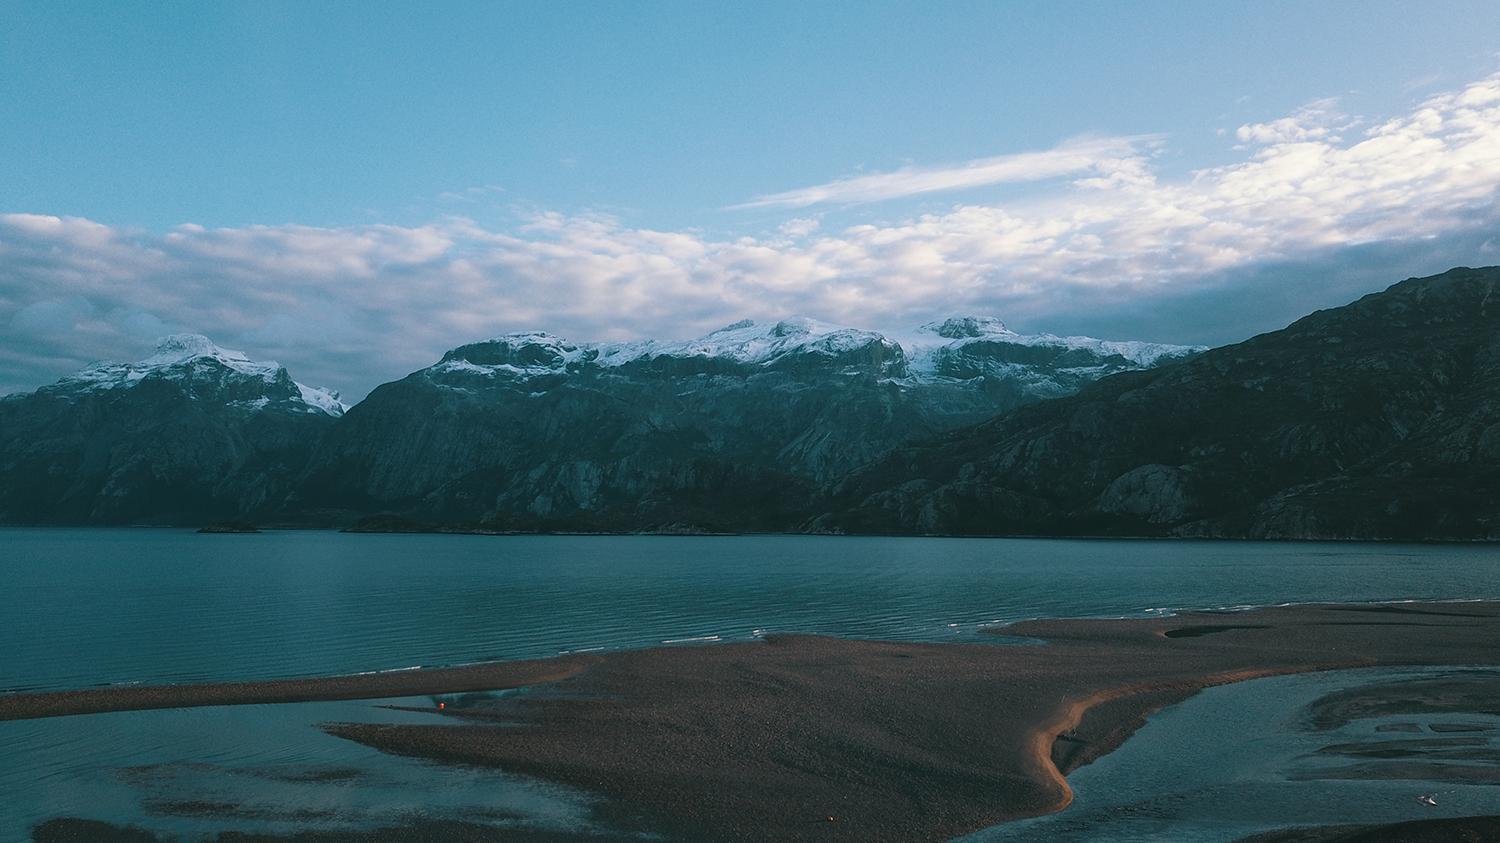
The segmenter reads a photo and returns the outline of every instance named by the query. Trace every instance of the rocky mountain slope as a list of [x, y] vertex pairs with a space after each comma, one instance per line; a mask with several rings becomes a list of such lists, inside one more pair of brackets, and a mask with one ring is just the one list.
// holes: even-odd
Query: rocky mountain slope
[[931, 324], [899, 338], [797, 318], [774, 323], [739, 322], [692, 341], [580, 344], [542, 333], [513, 334], [453, 349], [434, 365], [377, 389], [334, 427], [286, 508], [318, 522], [342, 522], [366, 513], [388, 512], [427, 522], [482, 524], [498, 529], [709, 530], [789, 529], [806, 520], [809, 503], [826, 485], [899, 444], [972, 423], [1024, 404], [1065, 394], [1108, 374], [1145, 368], [1198, 353], [1198, 348], [1015, 334], [993, 319], [959, 318]]
[[203, 523], [265, 510], [285, 497], [288, 481], [300, 471], [323, 434], [345, 410], [335, 393], [298, 384], [278, 364], [253, 362], [239, 352], [219, 348], [200, 335], [178, 335], [162, 339], [152, 356], [131, 364], [96, 364], [33, 393], [0, 398], [0, 523]]
[[835, 485], [810, 529], [897, 533], [1020, 534], [1099, 534], [1319, 538], [1500, 538], [1500, 268], [1456, 269], [1435, 277], [1407, 280], [1344, 307], [1314, 313], [1283, 329], [1167, 367], [1106, 377], [1071, 397], [1044, 402], [891, 454]]

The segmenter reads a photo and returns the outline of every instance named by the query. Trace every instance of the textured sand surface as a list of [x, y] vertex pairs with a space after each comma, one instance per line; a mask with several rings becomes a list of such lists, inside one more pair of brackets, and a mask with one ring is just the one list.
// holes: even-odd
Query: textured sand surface
[[1500, 664], [1500, 603], [1457, 603], [1366, 606], [1302, 606], [1136, 620], [1046, 620], [1017, 624], [1002, 631], [1046, 640], [1041, 646], [896, 643], [779, 635], [763, 642], [622, 652], [579, 658], [280, 683], [108, 690], [15, 696], [0, 701], [0, 716], [16, 717], [174, 705], [387, 696], [531, 685], [532, 691], [451, 712], [453, 725], [333, 724], [328, 731], [387, 751], [453, 762], [489, 765], [583, 788], [605, 797], [598, 819], [615, 829], [652, 829], [683, 840], [941, 840], [1017, 817], [1061, 810], [1072, 798], [1063, 773], [1118, 746], [1151, 712], [1208, 686], [1272, 674], [1363, 666]]

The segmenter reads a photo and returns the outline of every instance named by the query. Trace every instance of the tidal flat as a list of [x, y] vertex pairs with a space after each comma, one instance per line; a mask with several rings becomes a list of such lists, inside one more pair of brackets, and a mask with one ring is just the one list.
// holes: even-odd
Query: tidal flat
[[[11, 718], [136, 708], [279, 699], [338, 699], [443, 693], [470, 688], [528, 687], [522, 694], [496, 696], [441, 712], [436, 723], [330, 722], [327, 733], [400, 756], [503, 770], [596, 794], [592, 820], [611, 834], [693, 839], [944, 840], [1020, 818], [1061, 811], [1074, 797], [1065, 775], [1121, 745], [1154, 712], [1213, 686], [1266, 676], [1369, 667], [1500, 665], [1500, 602], [1383, 605], [1307, 605], [1119, 620], [1037, 620], [995, 630], [1046, 642], [1037, 646], [866, 641], [795, 635], [707, 647], [668, 647], [529, 662], [331, 678], [292, 687], [275, 682], [220, 683], [209, 693], [189, 685], [10, 695], [0, 702], [0, 716]], [[1327, 703], [1320, 717], [1351, 717], [1391, 696], [1389, 691]], [[1437, 706], [1457, 693], [1450, 685], [1419, 691], [1402, 685], [1404, 696]], [[395, 840], [421, 827], [386, 829]]]

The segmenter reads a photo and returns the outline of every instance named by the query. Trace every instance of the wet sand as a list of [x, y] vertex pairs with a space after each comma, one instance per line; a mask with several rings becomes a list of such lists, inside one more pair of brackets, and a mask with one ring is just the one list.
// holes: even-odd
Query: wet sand
[[597, 657], [582, 655], [539, 660], [500, 662], [429, 670], [402, 670], [345, 676], [159, 686], [117, 686], [59, 692], [0, 694], [0, 721], [121, 711], [224, 705], [343, 700], [511, 689], [560, 680], [575, 674], [597, 661]]
[[1064, 774], [1121, 744], [1153, 711], [1215, 684], [1283, 673], [1368, 666], [1500, 664], [1500, 602], [1385, 606], [1302, 606], [1148, 619], [1030, 621], [996, 631], [1046, 640], [1042, 646], [895, 643], [778, 635], [763, 642], [623, 652], [589, 657], [283, 683], [99, 690], [64, 694], [18, 695], [0, 700], [0, 717], [22, 717], [146, 707], [410, 695], [530, 685], [530, 692], [449, 711], [454, 725], [334, 724], [329, 732], [385, 751], [445, 761], [489, 765], [590, 790], [605, 797], [598, 819], [619, 830], [653, 830], [690, 840], [941, 840], [1019, 817], [1060, 810], [1072, 800]]
[[1383, 825], [1357, 826], [1338, 826], [1322, 828], [1294, 829], [1244, 838], [1237, 843], [1488, 843], [1500, 839], [1500, 816], [1421, 820]]
[[[307, 831], [288, 835], [236, 832], [226, 832], [199, 839], [201, 843], [371, 843], [376, 840], [380, 843], [615, 843], [609, 839], [590, 835], [525, 828], [505, 828], [465, 822], [433, 821], [355, 831]], [[33, 830], [32, 843], [179, 843], [181, 838], [156, 834], [146, 829], [74, 818], [59, 818], [44, 823]]]

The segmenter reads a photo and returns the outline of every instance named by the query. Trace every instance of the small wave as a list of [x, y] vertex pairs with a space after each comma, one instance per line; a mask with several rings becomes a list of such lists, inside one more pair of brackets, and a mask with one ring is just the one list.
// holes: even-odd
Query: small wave
[[1195, 608], [1186, 606], [1173, 612], [1215, 611], [1224, 612], [1244, 612], [1269, 608], [1286, 608], [1323, 605], [1344, 606], [1375, 606], [1420, 603], [1465, 603], [1486, 602], [1488, 598], [1456, 597], [1422, 597], [1418, 598], [1400, 598], [1357, 600], [1319, 599], [1253, 604], [1249, 603]]
[[414, 671], [423, 669], [424, 666], [419, 664], [410, 666], [395, 668], [365, 671], [355, 673], [350, 675], [357, 676], [378, 675], [383, 674]]
[[664, 639], [659, 643], [666, 644], [692, 643], [713, 642], [717, 642], [722, 640], [720, 635], [703, 636], [671, 639]]

